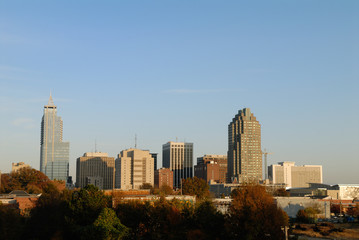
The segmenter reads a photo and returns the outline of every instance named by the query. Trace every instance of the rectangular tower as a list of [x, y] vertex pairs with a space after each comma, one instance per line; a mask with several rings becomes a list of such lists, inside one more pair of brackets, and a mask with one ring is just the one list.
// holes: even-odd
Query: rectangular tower
[[[76, 186], [81, 188], [85, 187], [89, 183], [94, 185], [102, 189], [113, 189], [115, 182], [115, 159], [112, 157], [108, 157], [108, 153], [94, 152], [88, 152], [81, 157], [77, 158], [76, 173]], [[95, 183], [100, 182], [102, 183], [99, 185]]]
[[63, 123], [61, 117], [57, 116], [57, 107], [54, 105], [51, 94], [50, 96], [48, 104], [44, 106], [44, 113], [42, 118], [41, 127], [40, 167], [40, 171], [42, 172], [52, 180], [56, 179], [66, 181], [69, 174], [69, 142], [63, 142]]
[[163, 167], [168, 168], [173, 172], [173, 181], [174, 187], [181, 188], [181, 179], [185, 179], [188, 178], [193, 177], [193, 143], [175, 142], [171, 141], [163, 145]]
[[154, 185], [154, 160], [148, 150], [130, 149], [122, 150], [115, 162], [116, 172], [116, 188], [125, 189], [140, 189], [140, 186], [147, 183]]
[[230, 183], [236, 180], [239, 182], [256, 182], [262, 179], [262, 162], [261, 139], [261, 126], [249, 108], [245, 108], [239, 111], [238, 113], [228, 125], [228, 179]]

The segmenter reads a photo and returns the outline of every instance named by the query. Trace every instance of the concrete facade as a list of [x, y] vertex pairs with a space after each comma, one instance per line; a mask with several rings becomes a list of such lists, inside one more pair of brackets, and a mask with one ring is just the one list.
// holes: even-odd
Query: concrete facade
[[296, 188], [309, 187], [309, 183], [322, 183], [323, 176], [322, 175], [322, 165], [311, 165], [295, 166], [295, 162], [281, 162], [276, 165], [272, 165], [268, 167], [269, 179], [274, 184], [282, 183], [286, 184], [286, 187], [291, 188]]
[[148, 183], [154, 186], [154, 160], [149, 151], [147, 150], [132, 149], [122, 150], [115, 162], [116, 166], [116, 182], [115, 187], [124, 190], [128, 189], [139, 189], [144, 183]]
[[292, 218], [296, 218], [296, 215], [299, 210], [304, 209], [308, 207], [312, 207], [317, 208], [320, 212], [317, 217], [326, 218], [330, 218], [330, 203], [325, 201], [322, 201], [318, 199], [313, 199], [309, 197], [275, 197], [275, 199], [277, 206], [281, 208], [286, 212], [288, 216]]
[[24, 168], [31, 168], [31, 166], [27, 164], [23, 163], [25, 162], [20, 162], [18, 163], [12, 163], [12, 172], [16, 172], [21, 169]]
[[245, 108], [239, 111], [228, 125], [228, 181], [232, 182], [236, 181], [241, 182], [259, 182], [262, 178], [262, 162], [261, 139], [261, 126], [249, 108]]
[[172, 189], [173, 185], [173, 173], [170, 169], [166, 168], [160, 168], [162, 169], [155, 170], [154, 179], [154, 185], [156, 188], [160, 188], [165, 185], [170, 186]]
[[193, 177], [193, 143], [177, 142], [171, 142], [171, 141], [163, 145], [163, 167], [168, 168], [173, 172], [173, 183], [174, 187], [181, 188], [181, 179], [185, 179], [188, 178]]
[[[81, 157], [77, 158], [76, 173], [76, 187], [83, 188], [89, 183], [96, 185], [102, 189], [113, 189], [115, 182], [115, 159], [112, 157], [108, 157], [108, 153], [96, 152], [88, 152]], [[99, 181], [95, 182], [95, 179], [100, 179], [98, 178], [102, 178], [102, 185]]]

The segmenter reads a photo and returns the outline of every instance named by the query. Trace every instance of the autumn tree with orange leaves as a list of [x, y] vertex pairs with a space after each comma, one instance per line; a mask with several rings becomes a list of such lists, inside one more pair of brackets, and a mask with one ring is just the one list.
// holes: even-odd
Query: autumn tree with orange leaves
[[228, 232], [231, 234], [230, 239], [241, 239], [252, 240], [271, 239], [275, 240], [284, 239], [284, 234], [280, 228], [288, 225], [288, 217], [284, 211], [277, 207], [272, 196], [268, 194], [263, 186], [249, 184], [243, 186], [233, 192], [233, 199], [228, 218]]

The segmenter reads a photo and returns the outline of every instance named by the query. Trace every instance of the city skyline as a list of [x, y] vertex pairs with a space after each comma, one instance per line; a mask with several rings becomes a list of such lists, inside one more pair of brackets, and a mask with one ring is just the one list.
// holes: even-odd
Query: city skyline
[[11, 171], [11, 163], [25, 162], [38, 170], [40, 154], [39, 148], [42, 107], [47, 101], [50, 90], [64, 123], [64, 139], [71, 142], [70, 155], [70, 175], [75, 176], [77, 158], [85, 152], [95, 151], [95, 140], [97, 149], [114, 157], [123, 150], [134, 146], [136, 133], [138, 148], [158, 152], [159, 164], [161, 168], [162, 143], [176, 140], [194, 143], [194, 158], [208, 154], [227, 155], [228, 123], [239, 109], [251, 108], [262, 125], [262, 148], [274, 153], [268, 157], [268, 166], [279, 162], [292, 161], [299, 165], [308, 164], [323, 165], [323, 183], [358, 183], [359, 156], [356, 149], [359, 144], [359, 74], [358, 70], [359, 60], [359, 26], [359, 1], [303, 1], [299, 2], [275, 1], [242, 2], [232, 1], [221, 3], [212, 1], [154, 2], [139, 3], [127, 2], [88, 3], [84, 2], [2, 1], [0, 11], [0, 169], [3, 173]]

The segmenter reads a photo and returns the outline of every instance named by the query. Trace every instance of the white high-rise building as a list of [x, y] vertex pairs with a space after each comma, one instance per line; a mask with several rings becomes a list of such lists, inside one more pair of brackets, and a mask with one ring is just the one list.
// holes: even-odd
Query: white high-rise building
[[148, 150], [130, 149], [121, 151], [118, 157], [115, 161], [115, 166], [116, 170], [115, 177], [115, 187], [126, 190], [127, 189], [139, 189], [142, 184], [147, 183], [154, 185], [154, 159]]
[[193, 177], [193, 143], [177, 142], [173, 142], [171, 141], [163, 145], [163, 167], [168, 168], [173, 172], [173, 181], [174, 187], [181, 188], [181, 179], [185, 179], [188, 178]]

